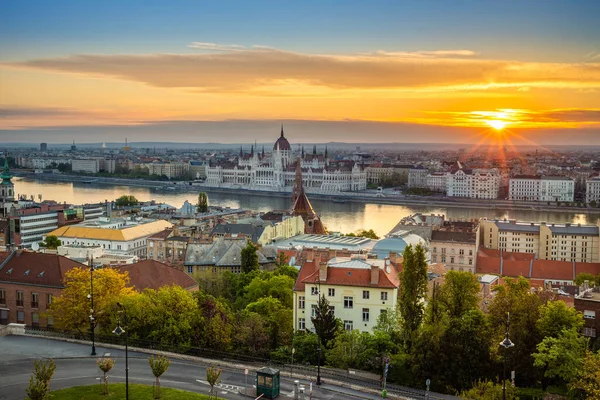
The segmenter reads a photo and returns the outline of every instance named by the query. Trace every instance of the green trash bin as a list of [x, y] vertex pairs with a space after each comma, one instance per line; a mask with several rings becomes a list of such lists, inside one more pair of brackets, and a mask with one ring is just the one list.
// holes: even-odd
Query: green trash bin
[[257, 397], [264, 393], [264, 397], [271, 399], [276, 398], [280, 393], [280, 371], [269, 367], [263, 367], [257, 371], [257, 378], [256, 383]]

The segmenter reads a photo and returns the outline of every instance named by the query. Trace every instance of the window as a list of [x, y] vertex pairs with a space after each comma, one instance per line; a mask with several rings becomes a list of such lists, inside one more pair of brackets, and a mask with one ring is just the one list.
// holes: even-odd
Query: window
[[433, 247], [433, 253], [436, 253], [437, 252], [437, 248], [435, 247]]
[[299, 309], [305, 309], [305, 296], [299, 296], [298, 305]]
[[193, 272], [193, 266], [188, 266], [187, 270], [188, 274], [192, 274]]
[[344, 329], [348, 331], [352, 331], [353, 329], [353, 321], [349, 320], [344, 320]]
[[442, 252], [441, 250], [442, 254], [444, 254], [446, 253], [446, 248], [442, 248]]
[[464, 249], [460, 249], [459, 251], [459, 255], [464, 255]]
[[24, 295], [23, 291], [17, 291], [17, 298], [16, 303], [17, 301], [17, 306], [22, 307], [23, 307], [24, 303]]
[[39, 295], [36, 293], [32, 293], [31, 308], [38, 308], [39, 304]]
[[17, 323], [24, 323], [24, 311], [17, 311]]
[[364, 290], [363, 293], [363, 299], [369, 299], [370, 297], [370, 292], [368, 290]]
[[595, 328], [587, 327], [583, 327], [583, 335], [587, 337], [596, 337], [596, 330]]
[[388, 300], [388, 292], [381, 292], [381, 300], [384, 301]]
[[39, 314], [37, 313], [32, 313], [32, 327], [36, 328], [39, 327]]
[[311, 287], [311, 295], [318, 295], [318, 288], [316, 286], [312, 286], [314, 287]]
[[329, 310], [333, 316], [334, 314], [335, 316], [335, 306], [329, 306]]
[[53, 321], [53, 317], [49, 316], [47, 318], [47, 326], [48, 328], [52, 328], [54, 324]]
[[328, 291], [328, 296], [331, 297], [335, 296], [335, 289], [333, 288], [329, 288]]
[[306, 329], [305, 322], [305, 318], [299, 318], [298, 323], [298, 330], [304, 330]]
[[47, 295], [47, 307], [49, 307], [53, 302], [53, 294], [49, 293]]
[[595, 311], [593, 310], [584, 310], [584, 318], [589, 319], [595, 319]]
[[352, 309], [353, 307], [353, 297], [349, 296], [345, 296], [344, 299], [344, 308]]
[[362, 311], [362, 318], [363, 322], [368, 322], [369, 320], [369, 309], [367, 308], [363, 308]]
[[317, 305], [313, 305], [315, 304], [311, 305], [311, 315], [313, 318], [317, 316], [316, 315]]
[[0, 304], [6, 304], [6, 293], [5, 289], [0, 289]]
[[469, 265], [472, 265], [473, 261], [473, 259], [471, 258], [469, 258]]
[[450, 263], [453, 264], [455, 263], [455, 257], [451, 257], [450, 259]]

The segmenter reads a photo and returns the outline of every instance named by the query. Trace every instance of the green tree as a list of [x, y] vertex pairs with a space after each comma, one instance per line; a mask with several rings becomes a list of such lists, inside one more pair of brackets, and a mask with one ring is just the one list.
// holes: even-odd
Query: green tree
[[195, 295], [198, 303], [198, 307], [202, 322], [198, 326], [198, 331], [196, 341], [197, 344], [203, 347], [221, 351], [229, 351], [232, 345], [235, 319], [227, 302], [202, 292], [198, 291]]
[[[502, 382], [496, 383], [486, 380], [477, 380], [471, 389], [464, 391], [460, 395], [460, 399], [467, 400], [501, 400], [503, 397], [503, 387]], [[507, 381], [505, 382], [506, 392], [506, 400], [519, 400], [516, 389], [512, 387], [511, 382]]]
[[574, 281], [575, 285], [582, 286], [586, 280], [589, 281], [590, 286], [595, 285], [597, 280], [597, 277], [592, 274], [588, 273], [580, 273], [575, 279]]
[[288, 266], [287, 261], [288, 263], [288, 259], [285, 253], [281, 251], [279, 251], [277, 256], [276, 265], [279, 267]]
[[96, 361], [99, 368], [103, 373], [104, 394], [108, 396], [108, 373], [113, 367], [115, 363], [113, 359], [109, 358], [103, 358], [105, 357], [101, 358], [98, 358]]
[[357, 330], [350, 331], [346, 330], [339, 330], [332, 343], [331, 349], [327, 351], [326, 357], [329, 365], [336, 368], [348, 369], [349, 368], [364, 368], [370, 358], [374, 358], [377, 354], [373, 348], [369, 348], [369, 344], [370, 334], [366, 332], [361, 332]]
[[315, 310], [315, 316], [310, 318], [315, 328], [315, 331], [321, 343], [327, 348], [331, 346], [337, 330], [338, 328], [338, 322], [334, 315], [333, 311], [331, 309], [330, 304], [324, 294], [319, 293], [319, 298]]
[[213, 366], [206, 369], [206, 374], [207, 380], [211, 388], [210, 393], [211, 399], [214, 395], [214, 387], [220, 383], [220, 377], [222, 370], [222, 369]]
[[241, 254], [241, 269], [243, 273], [247, 273], [259, 269], [259, 258], [257, 252], [258, 248], [250, 241], [248, 241], [247, 246], [242, 249]]
[[583, 314], [574, 308], [567, 306], [565, 302], [561, 300], [551, 301], [541, 306], [539, 310], [540, 315], [537, 324], [537, 328], [542, 338], [551, 337], [557, 338], [565, 329], [579, 332], [584, 324]]
[[246, 293], [244, 296], [244, 301], [248, 304], [257, 301], [262, 298], [270, 296], [279, 300], [284, 307], [291, 309], [293, 308], [293, 288], [296, 280], [286, 275], [276, 275], [269, 273], [268, 275], [255, 277], [246, 288]]
[[426, 295], [428, 282], [427, 267], [424, 250], [420, 244], [413, 250], [412, 245], [408, 245], [405, 249], [403, 255], [403, 271], [399, 274], [400, 282], [399, 308], [402, 324], [402, 328], [403, 340], [407, 350], [410, 350], [412, 341], [422, 321], [424, 309], [423, 301]]
[[[534, 359], [534, 365], [543, 370], [545, 378], [560, 378], [565, 384], [575, 380], [580, 369], [581, 369], [585, 355], [587, 346], [587, 339], [582, 336], [574, 329], [565, 329], [556, 337], [547, 336], [537, 346], [537, 352], [532, 355]], [[544, 390], [546, 388], [548, 381], [543, 379]]]
[[38, 360], [34, 360], [34, 370], [28, 387], [26, 390], [28, 397], [32, 400], [42, 400], [46, 399], [50, 390], [50, 382], [56, 370], [56, 366], [53, 358], [46, 361]]
[[477, 309], [479, 299], [480, 285], [476, 276], [469, 272], [448, 271], [445, 277], [445, 281], [441, 288], [441, 300], [451, 318], [458, 318], [464, 313], [470, 310]]
[[200, 192], [198, 196], [197, 208], [197, 212], [202, 213], [206, 213], [208, 210], [209, 206], [208, 197], [206, 193], [204, 192]]
[[597, 206], [597, 202], [594, 200], [593, 200], [589, 203], [591, 208], [596, 208]]
[[346, 235], [346, 236], [357, 237], [363, 237], [373, 239], [379, 239], [379, 237], [373, 230], [373, 229], [366, 230], [362, 229], [364, 230], [359, 230], [355, 233], [351, 233]]
[[256, 356], [264, 356], [268, 354], [269, 348], [269, 333], [266, 327], [266, 323], [263, 317], [257, 313], [246, 311], [244, 311], [239, 314], [236, 326], [237, 331], [236, 332], [235, 337], [237, 348], [249, 354]]
[[273, 273], [275, 275], [284, 275], [289, 277], [293, 279], [295, 283], [298, 276], [299, 272], [297, 268], [287, 265], [282, 265], [274, 270]]
[[284, 306], [278, 299], [268, 296], [259, 299], [246, 307], [246, 312], [255, 313], [261, 316], [264, 322], [264, 327], [268, 333], [269, 343], [269, 349], [275, 349], [283, 344], [287, 344], [291, 343], [293, 323], [293, 313], [292, 309]]
[[600, 399], [600, 352], [592, 352], [587, 350], [580, 369], [576, 371], [576, 378], [570, 383], [569, 387], [574, 393], [578, 399]]
[[167, 357], [163, 356], [153, 356], [148, 358], [149, 364], [152, 372], [156, 379], [154, 398], [156, 399], [160, 398], [160, 378], [168, 369], [171, 363]]
[[57, 247], [61, 246], [62, 242], [54, 235], [50, 235], [46, 237], [44, 241], [39, 243], [40, 246], [49, 249], [57, 249]]
[[117, 207], [121, 207], [132, 206], [139, 204], [139, 201], [132, 195], [123, 195], [116, 199], [115, 204]]

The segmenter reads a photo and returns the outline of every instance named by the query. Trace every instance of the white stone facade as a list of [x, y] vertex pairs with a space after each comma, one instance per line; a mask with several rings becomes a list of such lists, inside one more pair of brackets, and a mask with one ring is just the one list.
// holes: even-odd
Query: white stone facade
[[497, 199], [500, 187], [500, 175], [498, 169], [475, 169], [471, 170], [461, 169], [447, 173], [447, 184], [446, 189], [448, 197], [464, 197], [480, 199]]
[[600, 177], [596, 177], [591, 179], [586, 182], [586, 203], [590, 203], [594, 201], [599, 204], [600, 200]]

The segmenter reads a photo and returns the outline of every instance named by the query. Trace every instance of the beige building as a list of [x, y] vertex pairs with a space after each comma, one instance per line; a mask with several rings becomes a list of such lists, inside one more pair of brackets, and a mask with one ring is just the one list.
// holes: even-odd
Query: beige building
[[97, 173], [100, 171], [100, 159], [73, 159], [71, 163], [73, 172]]
[[431, 251], [431, 262], [444, 264], [447, 270], [467, 271], [473, 273], [475, 272], [477, 257], [477, 250], [479, 246], [479, 223], [471, 221], [446, 221], [440, 228], [432, 231], [430, 243], [429, 247]]
[[565, 224], [527, 223], [514, 220], [488, 220], [484, 219], [481, 223], [481, 245], [487, 248], [501, 250], [509, 252], [532, 253], [538, 259], [595, 263], [600, 262], [600, 220], [597, 225]]
[[267, 245], [282, 240], [288, 239], [294, 236], [299, 235], [304, 233], [304, 220], [301, 216], [287, 217], [284, 220], [273, 225], [266, 225], [257, 243], [261, 245]]
[[427, 177], [429, 173], [428, 169], [418, 167], [410, 170], [408, 174], [408, 188], [427, 188]]
[[189, 173], [190, 167], [190, 163], [178, 162], [162, 163], [156, 162], [144, 164], [143, 163], [142, 167], [148, 168], [149, 175], [153, 175], [166, 176], [170, 179], [180, 177], [185, 175]]
[[598, 205], [600, 202], [600, 176], [597, 176], [586, 181], [586, 202], [590, 204], [594, 200]]
[[311, 319], [315, 315], [315, 310], [320, 294], [326, 297], [335, 316], [343, 321], [344, 329], [371, 332], [376, 324], [379, 316], [389, 310], [394, 310], [397, 304], [399, 281], [396, 263], [389, 259], [369, 259], [362, 255], [357, 255], [347, 258], [337, 257], [327, 261], [321, 260], [320, 253], [313, 252], [313, 260], [308, 260], [303, 264], [294, 288], [294, 297], [293, 318], [295, 331], [308, 330], [315, 332]]
[[365, 171], [367, 180], [367, 183], [372, 183], [377, 184], [396, 175], [400, 182], [408, 182], [409, 171], [414, 167], [411, 165], [399, 165], [383, 164], [380, 163], [376, 164], [372, 164], [365, 167]]
[[188, 243], [191, 238], [184, 236], [179, 236], [174, 229], [166, 229], [147, 238], [147, 258], [153, 260], [164, 262], [170, 264], [183, 264]]

